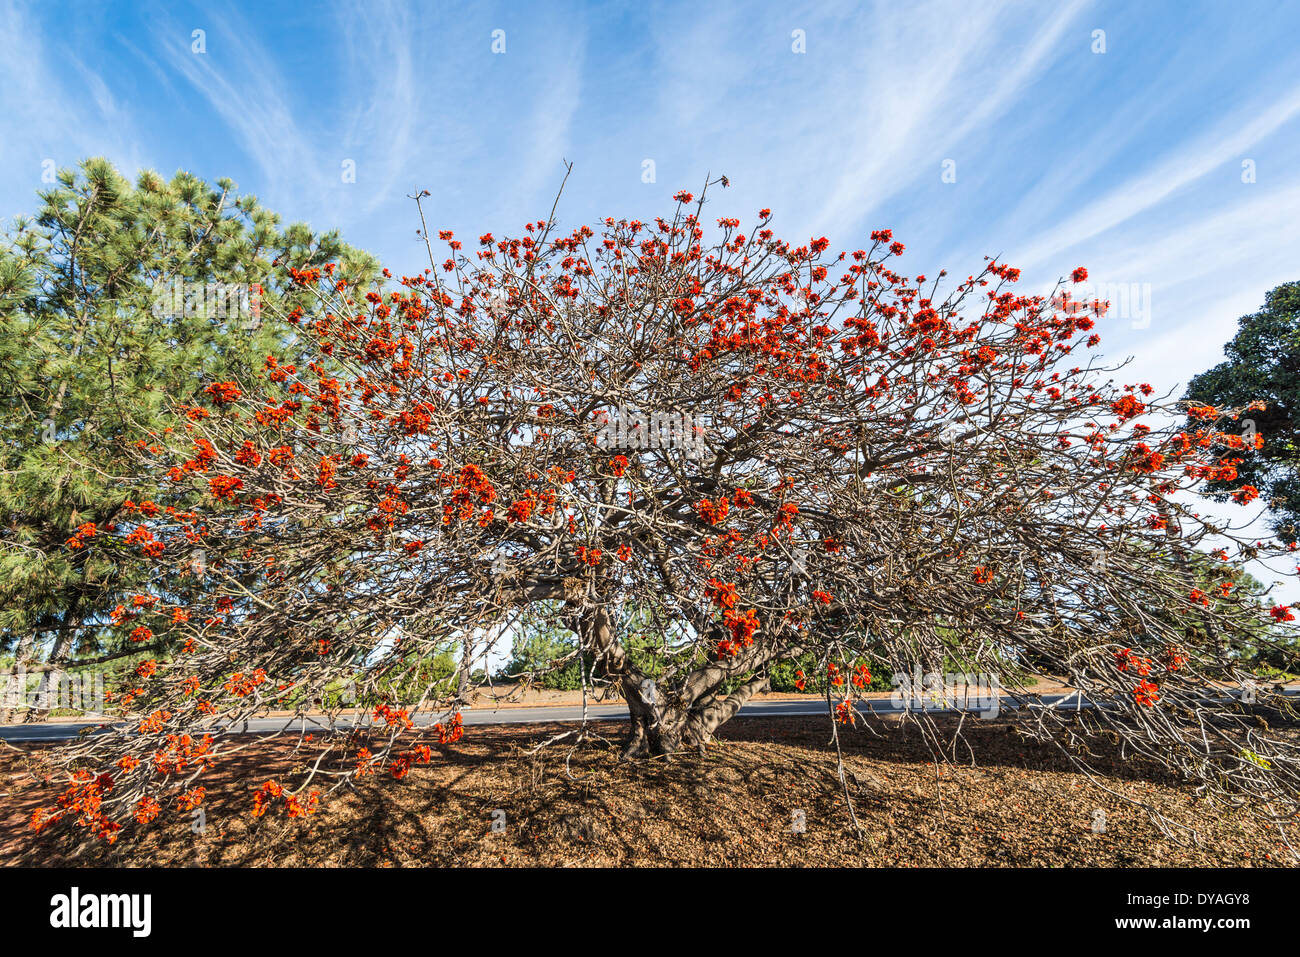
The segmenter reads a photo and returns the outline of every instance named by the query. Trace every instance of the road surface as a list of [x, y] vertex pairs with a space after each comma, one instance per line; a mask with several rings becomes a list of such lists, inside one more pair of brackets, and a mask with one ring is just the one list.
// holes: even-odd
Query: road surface
[[[584, 711], [580, 705], [493, 708], [489, 707], [467, 708], [461, 711], [465, 726], [480, 725], [566, 723], [581, 722]], [[13, 743], [57, 741], [76, 737], [82, 729], [104, 727], [106, 722], [62, 722], [0, 725], [0, 738]], [[827, 711], [824, 699], [811, 699], [807, 701], [787, 701], [749, 702], [737, 714], [746, 717], [774, 717], [825, 716]], [[240, 723], [239, 731], [250, 733], [278, 732], [290, 728], [298, 732], [302, 723], [299, 718], [263, 717]], [[628, 720], [627, 706], [621, 704], [592, 704], [587, 707], [587, 720]], [[857, 704], [858, 710], [882, 715], [897, 714], [904, 710], [902, 705], [895, 705], [887, 698]], [[365, 715], [342, 715], [335, 726], [346, 728], [359, 721], [363, 725], [374, 724], [373, 719]], [[429, 726], [439, 719], [439, 715], [423, 714], [412, 718], [418, 726]], [[326, 726], [321, 722], [308, 716], [305, 723], [308, 731]], [[1018, 706], [1010, 697], [1002, 697], [1000, 709], [1013, 709]], [[1060, 702], [1066, 695], [1044, 697], [1044, 703]], [[929, 713], [955, 713], [955, 709], [928, 708]]]
[[[582, 721], [583, 711], [580, 705], [492, 708], [488, 706], [461, 710], [465, 726], [517, 724], [572, 723]], [[76, 737], [82, 729], [108, 727], [107, 722], [36, 723], [0, 726], [0, 739], [15, 743], [60, 741]], [[738, 711], [739, 716], [777, 718], [827, 715], [824, 699], [749, 702]], [[305, 725], [307, 732], [327, 727], [320, 719], [309, 716], [305, 719], [280, 717], [254, 718], [238, 724], [239, 733], [269, 733], [290, 730], [297, 732]], [[1036, 708], [1092, 708], [1093, 704], [1073, 694], [1044, 695], [1030, 706]], [[594, 704], [587, 707], [587, 720], [628, 720], [628, 711], [623, 704]], [[882, 698], [858, 702], [855, 706], [859, 712], [880, 715], [900, 714], [906, 705]], [[334, 726], [345, 729], [357, 724], [367, 726], [376, 723], [368, 714], [341, 715]], [[1021, 706], [1012, 696], [1000, 696], [997, 712], [1018, 710]], [[435, 714], [421, 714], [412, 718], [418, 726], [429, 727], [442, 716]], [[984, 699], [980, 699], [981, 708], [971, 708], [982, 717], [997, 717]], [[923, 710], [931, 714], [956, 714], [959, 709], [928, 706]], [[1289, 697], [1300, 697], [1300, 690], [1290, 689], [1284, 693]], [[1205, 700], [1225, 701], [1229, 698], [1219, 694]]]

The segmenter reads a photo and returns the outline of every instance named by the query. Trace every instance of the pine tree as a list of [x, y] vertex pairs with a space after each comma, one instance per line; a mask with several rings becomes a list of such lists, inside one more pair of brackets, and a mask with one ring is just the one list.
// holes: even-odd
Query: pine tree
[[78, 655], [107, 656], [118, 650], [101, 644], [107, 634], [95, 612], [140, 590], [148, 570], [104, 536], [86, 539], [90, 547], [68, 548], [71, 530], [91, 524], [101, 530], [120, 520], [129, 501], [148, 501], [151, 489], [123, 482], [127, 443], [169, 427], [165, 399], [196, 396], [207, 386], [259, 366], [267, 352], [294, 355], [295, 328], [280, 317], [296, 305], [287, 270], [337, 261], [350, 276], [372, 276], [377, 268], [370, 256], [346, 246], [334, 232], [317, 235], [304, 223], [281, 227], [280, 219], [224, 178], [212, 186], [184, 171], [167, 181], [153, 171], [140, 172], [134, 186], [105, 160], [96, 158], [59, 173], [57, 186], [40, 194], [37, 216], [18, 220], [0, 243], [0, 419], [4, 432], [0, 486], [0, 652], [8, 651], [27, 669], [45, 661], [46, 684]]

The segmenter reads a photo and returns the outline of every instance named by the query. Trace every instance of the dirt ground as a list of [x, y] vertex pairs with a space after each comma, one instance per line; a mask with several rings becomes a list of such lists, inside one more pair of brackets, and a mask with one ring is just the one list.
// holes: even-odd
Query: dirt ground
[[[1073, 770], [1054, 747], [1024, 740], [1003, 722], [967, 722], [964, 731], [979, 764], [935, 764], [916, 728], [885, 719], [844, 735], [850, 792], [864, 837], [860, 841], [847, 811], [825, 718], [736, 719], [728, 723], [707, 753], [633, 764], [618, 762], [616, 721], [592, 726], [612, 740], [590, 742], [575, 751], [561, 743], [532, 756], [532, 746], [563, 728], [557, 725], [471, 727], [460, 744], [434, 748], [434, 759], [399, 782], [386, 775], [365, 779], [356, 790], [329, 795], [315, 816], [251, 818], [253, 790], [270, 776], [283, 780], [303, 756], [292, 757], [287, 742], [263, 741], [239, 764], [221, 766], [207, 778], [206, 833], [193, 834], [189, 815], [167, 814], [138, 841], [125, 838], [95, 859], [70, 860], [47, 835], [36, 839], [27, 823], [31, 812], [59, 790], [31, 773], [31, 755], [0, 748], [0, 863], [184, 866], [633, 866], [637, 865], [764, 866], [1294, 866], [1278, 836], [1239, 816], [1214, 811], [1183, 787], [1102, 750], [1100, 784]], [[1163, 837], [1143, 810], [1122, 799], [1140, 800], [1196, 832], [1197, 840]], [[1104, 831], [1093, 828], [1104, 811]]]

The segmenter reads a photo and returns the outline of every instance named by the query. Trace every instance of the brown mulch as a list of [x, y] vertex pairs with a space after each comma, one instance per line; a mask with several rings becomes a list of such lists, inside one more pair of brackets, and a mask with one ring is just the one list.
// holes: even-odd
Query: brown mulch
[[[290, 755], [291, 741], [266, 741], [206, 777], [206, 833], [192, 834], [189, 815], [167, 814], [136, 841], [130, 836], [91, 859], [69, 859], [55, 838], [33, 835], [27, 818], [60, 790], [32, 773], [39, 748], [24, 754], [0, 747], [0, 863], [177, 866], [567, 866], [692, 865], [713, 866], [1294, 866], [1279, 836], [1241, 815], [1216, 810], [1152, 768], [1122, 761], [1099, 743], [1095, 760], [1104, 788], [1072, 768], [1054, 747], [1028, 741], [1003, 722], [967, 722], [962, 729], [978, 764], [936, 764], [916, 728], [886, 719], [842, 734], [850, 792], [865, 839], [859, 840], [846, 808], [826, 718], [735, 718], [706, 753], [629, 764], [618, 760], [617, 738], [626, 726], [612, 721], [592, 726], [612, 740], [590, 742], [575, 750], [562, 742], [532, 757], [529, 750], [561, 726], [470, 726], [462, 743], [435, 750], [434, 760], [399, 782], [384, 774], [327, 797], [317, 814], [292, 821], [280, 814], [251, 818], [252, 791], [270, 776], [284, 780], [303, 755]], [[1161, 835], [1146, 812], [1123, 798], [1144, 802], [1187, 830], [1179, 840]], [[1106, 814], [1101, 834], [1092, 827], [1098, 808]]]

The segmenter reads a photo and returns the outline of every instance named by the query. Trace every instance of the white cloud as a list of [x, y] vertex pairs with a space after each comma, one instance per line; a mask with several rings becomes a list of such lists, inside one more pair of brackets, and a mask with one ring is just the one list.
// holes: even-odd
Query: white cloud
[[298, 192], [310, 203], [322, 194], [327, 178], [322, 165], [322, 155], [298, 123], [297, 115], [283, 94], [293, 87], [275, 70], [275, 58], [262, 46], [244, 20], [228, 6], [210, 16], [205, 39], [207, 53], [192, 53], [189, 31], [177, 27], [169, 18], [160, 18], [153, 33], [166, 63], [191, 83], [259, 167], [267, 193], [277, 195]]
[[[134, 164], [140, 155], [132, 116], [120, 107], [104, 79], [59, 42], [49, 43], [43, 35], [39, 22], [14, 2], [0, 2], [0, 110], [5, 148], [0, 154], [0, 176], [4, 177], [5, 216], [33, 209], [35, 190], [49, 186], [40, 182], [42, 161], [53, 160], [58, 167], [71, 167], [88, 156], [104, 155], [122, 165]], [[55, 72], [54, 64], [72, 63], [72, 74]]]
[[1031, 239], [1011, 260], [1027, 270], [1114, 228], [1162, 202], [1180, 190], [1228, 162], [1239, 160], [1252, 148], [1300, 114], [1300, 84], [1257, 111], [1249, 107], [1223, 120], [1193, 141], [1170, 148], [1156, 165], [1087, 204], [1078, 212]]

